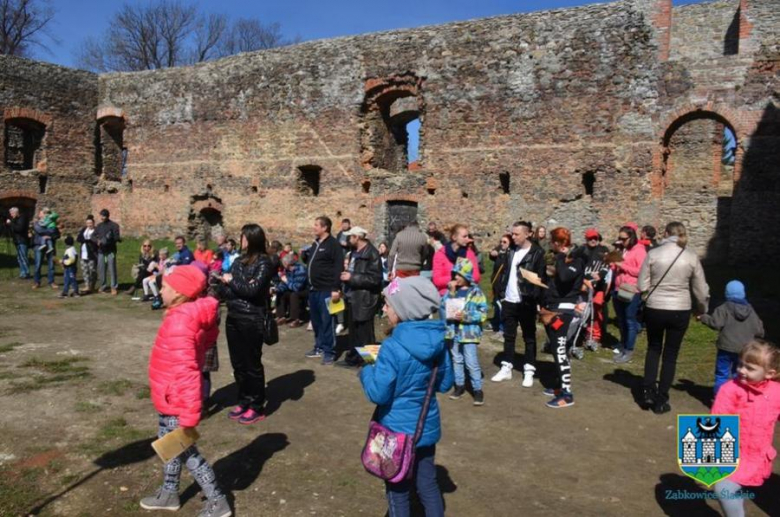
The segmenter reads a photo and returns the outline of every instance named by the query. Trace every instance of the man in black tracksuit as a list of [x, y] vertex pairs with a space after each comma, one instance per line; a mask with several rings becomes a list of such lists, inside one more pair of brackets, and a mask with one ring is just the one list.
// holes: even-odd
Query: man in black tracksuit
[[374, 317], [377, 312], [383, 281], [383, 273], [381, 259], [379, 252], [367, 238], [367, 231], [358, 226], [354, 226], [346, 233], [349, 239], [351, 250], [348, 270], [341, 274], [341, 279], [345, 286], [345, 293], [349, 306], [349, 342], [350, 349], [345, 358], [345, 365], [350, 366], [359, 366], [364, 362], [354, 348], [376, 343], [374, 328]]
[[501, 313], [503, 325], [504, 351], [500, 370], [491, 380], [495, 382], [511, 379], [514, 366], [515, 346], [518, 323], [522, 330], [525, 346], [523, 387], [532, 387], [536, 366], [536, 330], [537, 308], [542, 296], [542, 288], [534, 285], [523, 278], [520, 271], [521, 268], [537, 274], [542, 282], [545, 283], [546, 269], [544, 250], [530, 239], [532, 227], [530, 223], [521, 221], [514, 224], [512, 228], [512, 245], [504, 256], [502, 264], [496, 266], [502, 269], [496, 287], [496, 296], [501, 302]]
[[545, 389], [545, 395], [554, 397], [547, 403], [547, 407], [556, 408], [568, 407], [574, 404], [571, 388], [571, 367], [568, 355], [568, 332], [575, 315], [576, 307], [580, 300], [584, 277], [585, 263], [577, 253], [570, 253], [571, 235], [566, 228], [556, 228], [551, 235], [551, 247], [555, 254], [554, 263], [555, 274], [549, 279], [548, 288], [544, 294], [542, 317], [550, 340], [553, 346], [553, 355], [558, 371], [557, 387]]
[[314, 226], [315, 240], [312, 245], [307, 251], [305, 259], [308, 266], [309, 300], [310, 315], [315, 337], [315, 347], [305, 355], [311, 358], [322, 358], [322, 364], [329, 365], [334, 363], [336, 338], [333, 323], [333, 318], [328, 309], [328, 298], [334, 302], [338, 301], [341, 295], [340, 290], [341, 284], [340, 275], [343, 269], [344, 253], [339, 243], [331, 234], [332, 221], [328, 218], [323, 216], [316, 218]]

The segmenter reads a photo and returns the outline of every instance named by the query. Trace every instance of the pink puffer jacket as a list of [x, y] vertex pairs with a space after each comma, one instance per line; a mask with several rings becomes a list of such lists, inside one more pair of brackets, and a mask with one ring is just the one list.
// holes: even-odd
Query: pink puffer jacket
[[[447, 285], [452, 279], [452, 271], [454, 264], [448, 259], [446, 254], [445, 245], [440, 248], [434, 255], [433, 259], [432, 276], [432, 280], [440, 295], [444, 293], [447, 289]], [[466, 258], [471, 261], [473, 267], [474, 283], [478, 284], [480, 280], [480, 275], [477, 257], [472, 249], [467, 249]]]
[[158, 331], [150, 356], [149, 375], [152, 401], [157, 411], [165, 415], [178, 416], [180, 427], [195, 427], [199, 423], [202, 407], [201, 380], [201, 369], [204, 363], [206, 347], [216, 342], [219, 333], [218, 320], [218, 301], [211, 297], [205, 297], [178, 306], [168, 310]]
[[775, 426], [780, 416], [780, 381], [766, 381], [753, 385], [731, 380], [724, 384], [719, 391], [712, 408], [712, 414], [738, 414], [740, 418], [739, 464], [736, 471], [729, 479], [743, 486], [761, 486], [772, 474], [772, 463], [778, 453], [773, 447]]

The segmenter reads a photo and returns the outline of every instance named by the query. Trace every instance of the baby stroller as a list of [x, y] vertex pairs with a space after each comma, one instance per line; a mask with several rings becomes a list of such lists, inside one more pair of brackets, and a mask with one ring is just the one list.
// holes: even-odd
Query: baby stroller
[[569, 348], [571, 357], [581, 360], [584, 356], [584, 350], [587, 349], [593, 351], [597, 350], [598, 344], [589, 337], [583, 347], [578, 346], [581, 333], [589, 326], [593, 325], [595, 316], [593, 300], [594, 292], [593, 287], [588, 283], [586, 286], [587, 296], [583, 303], [578, 304], [578, 309], [582, 307], [581, 311], [575, 311], [575, 315], [569, 328], [567, 337], [569, 341]]

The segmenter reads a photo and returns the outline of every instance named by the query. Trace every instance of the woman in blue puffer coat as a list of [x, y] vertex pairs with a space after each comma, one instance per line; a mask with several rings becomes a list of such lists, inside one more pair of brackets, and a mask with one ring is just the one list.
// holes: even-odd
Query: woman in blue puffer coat
[[[453, 373], [451, 361], [444, 342], [445, 326], [444, 321], [427, 319], [439, 308], [440, 298], [437, 290], [429, 280], [422, 277], [410, 277], [394, 280], [384, 291], [386, 303], [384, 308], [393, 331], [383, 342], [375, 364], [362, 369], [360, 376], [364, 391], [369, 400], [378, 405], [375, 420], [392, 431], [413, 435], [421, 412], [433, 367], [439, 367], [434, 387], [436, 392], [448, 392], [453, 386]], [[412, 477], [399, 483], [385, 483], [390, 517], [410, 515], [409, 495], [412, 483], [416, 483], [417, 492], [427, 517], [440, 517], [444, 515], [442, 496], [437, 483], [434, 461], [435, 447], [441, 436], [440, 410], [434, 395], [431, 401], [420, 439], [416, 447], [415, 463]]]

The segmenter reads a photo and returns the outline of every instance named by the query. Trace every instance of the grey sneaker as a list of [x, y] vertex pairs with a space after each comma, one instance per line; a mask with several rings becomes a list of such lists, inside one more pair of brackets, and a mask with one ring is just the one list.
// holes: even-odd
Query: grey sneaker
[[207, 500], [204, 504], [203, 508], [197, 517], [230, 517], [232, 513], [226, 497], [224, 496], [218, 499]]
[[180, 502], [178, 493], [165, 490], [161, 488], [154, 496], [150, 496], [145, 498], [140, 501], [140, 505], [143, 509], [150, 510], [161, 510], [176, 511], [180, 509]]
[[633, 352], [634, 351], [624, 351], [623, 354], [619, 355], [618, 357], [613, 360], [617, 364], [624, 364], [630, 362], [632, 358]]

